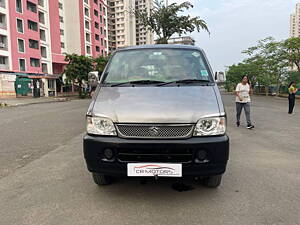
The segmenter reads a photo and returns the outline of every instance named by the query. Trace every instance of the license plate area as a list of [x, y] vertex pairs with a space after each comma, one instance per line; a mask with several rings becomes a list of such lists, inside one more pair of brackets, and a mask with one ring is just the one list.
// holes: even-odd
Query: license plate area
[[182, 164], [176, 163], [128, 163], [127, 166], [127, 176], [132, 177], [152, 177], [156, 176], [161, 177], [182, 177]]

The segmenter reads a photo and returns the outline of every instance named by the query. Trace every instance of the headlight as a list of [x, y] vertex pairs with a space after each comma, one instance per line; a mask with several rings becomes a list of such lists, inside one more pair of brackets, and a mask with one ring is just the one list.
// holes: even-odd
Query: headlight
[[87, 133], [89, 134], [100, 135], [111, 136], [115, 136], [117, 135], [115, 127], [113, 123], [110, 119], [99, 117], [87, 117]]
[[226, 131], [226, 121], [225, 117], [213, 117], [211, 118], [205, 118], [201, 119], [198, 121], [194, 130], [194, 136], [209, 136], [224, 135]]

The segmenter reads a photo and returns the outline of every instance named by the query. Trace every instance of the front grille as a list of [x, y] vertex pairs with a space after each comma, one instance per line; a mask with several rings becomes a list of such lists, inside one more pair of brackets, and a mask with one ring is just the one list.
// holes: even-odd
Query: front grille
[[125, 163], [132, 162], [159, 162], [164, 163], [162, 162], [181, 163], [188, 163], [192, 162], [193, 156], [193, 151], [189, 149], [182, 150], [182, 149], [145, 149], [141, 150], [123, 149], [119, 149], [119, 152], [117, 157], [119, 162], [127, 162]]
[[117, 124], [117, 128], [119, 136], [125, 138], [159, 138], [163, 139], [180, 138], [186, 138], [191, 137], [193, 129], [193, 125], [189, 124], [176, 124], [168, 125], [170, 124], [164, 125], [142, 124]]

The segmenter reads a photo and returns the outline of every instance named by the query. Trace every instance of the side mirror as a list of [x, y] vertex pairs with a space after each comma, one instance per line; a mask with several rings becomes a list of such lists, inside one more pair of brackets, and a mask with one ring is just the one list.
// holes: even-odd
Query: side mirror
[[224, 83], [226, 81], [226, 77], [224, 72], [215, 72], [215, 81], [218, 83]]
[[97, 87], [98, 84], [100, 80], [99, 77], [98, 72], [90, 72], [88, 75], [88, 82], [89, 86], [93, 88]]

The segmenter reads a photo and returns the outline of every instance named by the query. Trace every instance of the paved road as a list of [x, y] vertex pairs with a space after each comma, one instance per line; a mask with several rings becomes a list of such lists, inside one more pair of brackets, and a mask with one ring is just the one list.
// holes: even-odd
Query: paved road
[[[81, 126], [74, 128], [78, 134], [73, 133], [73, 138], [61, 145], [62, 141], [57, 141], [59, 146], [41, 157], [31, 162], [0, 180], [0, 224], [8, 225], [13, 224], [44, 224], [110, 224], [114, 225], [121, 224], [190, 224], [225, 225], [300, 225], [300, 190], [300, 148], [300, 102], [298, 102], [294, 115], [287, 115], [287, 104], [285, 100], [260, 97], [255, 97], [252, 109], [256, 130], [248, 130], [243, 126], [239, 128], [234, 127], [234, 105], [232, 101], [233, 97], [225, 94], [224, 98], [229, 116], [229, 125], [228, 132], [231, 138], [231, 155], [229, 165], [221, 187], [217, 189], [206, 189], [194, 181], [184, 180], [184, 184], [191, 185], [194, 189], [186, 192], [178, 192], [170, 188], [175, 181], [171, 179], [164, 179], [155, 184], [152, 180], [145, 184], [141, 184], [138, 179], [123, 179], [113, 185], [100, 188], [93, 184], [90, 176], [86, 170], [82, 155], [82, 141]], [[86, 104], [82, 102], [57, 104], [57, 109], [53, 109], [52, 113], [59, 114], [58, 110], [70, 108], [74, 107], [68, 115], [70, 118], [78, 116], [78, 121], [82, 118], [81, 113]], [[43, 116], [37, 120], [45, 120], [49, 117], [47, 112], [38, 112]], [[21, 131], [11, 128], [11, 137], [17, 131], [20, 136]], [[24, 110], [30, 111], [31, 107], [19, 109], [22, 116]], [[10, 142], [5, 144], [12, 147], [19, 142]], [[60, 135], [67, 133], [57, 129]], [[10, 118], [17, 113], [13, 113], [5, 118]], [[70, 122], [64, 126], [70, 126]], [[30, 120], [29, 114], [26, 119]], [[35, 141], [30, 144], [35, 145]]]
[[0, 178], [5, 176], [17, 169], [38, 158], [52, 150], [63, 145], [75, 136], [83, 132], [85, 125], [84, 117], [89, 100], [75, 100], [71, 102], [65, 102], [41, 104], [8, 108], [0, 108]]

